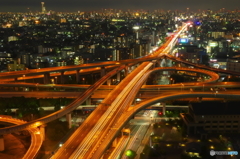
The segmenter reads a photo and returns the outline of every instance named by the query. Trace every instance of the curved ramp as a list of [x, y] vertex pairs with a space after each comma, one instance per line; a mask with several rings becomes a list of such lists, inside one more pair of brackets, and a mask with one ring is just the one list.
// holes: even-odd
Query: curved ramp
[[[32, 128], [27, 130], [29, 131], [29, 132], [31, 136], [31, 144], [28, 150], [24, 156], [23, 159], [28, 159], [36, 157], [37, 154], [42, 145], [43, 139], [43, 137], [40, 132], [38, 128]], [[0, 115], [0, 120], [1, 122], [5, 122], [14, 124], [19, 125], [27, 123], [26, 121], [21, 120], [10, 117], [11, 116]]]

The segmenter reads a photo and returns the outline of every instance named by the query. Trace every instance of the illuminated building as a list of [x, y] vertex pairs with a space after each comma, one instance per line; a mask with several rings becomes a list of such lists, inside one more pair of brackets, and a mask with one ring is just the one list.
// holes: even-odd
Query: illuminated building
[[231, 71], [240, 72], [240, 59], [237, 55], [236, 58], [231, 58], [227, 59], [227, 65], [226, 63], [227, 70]]
[[46, 9], [44, 5], [44, 2], [41, 2], [42, 13], [46, 13]]

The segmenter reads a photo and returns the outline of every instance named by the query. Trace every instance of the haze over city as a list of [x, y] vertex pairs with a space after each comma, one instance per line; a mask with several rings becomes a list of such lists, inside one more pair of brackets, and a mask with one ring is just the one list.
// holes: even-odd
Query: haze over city
[[[189, 11], [208, 10], [206, 9], [217, 10], [224, 8], [227, 10], [233, 10], [238, 9], [239, 0], [228, 0], [230, 1], [224, 0], [113, 0], [77, 0], [79, 1], [73, 0], [57, 0], [59, 1], [51, 0], [45, 0], [45, 5], [46, 3], [47, 10], [60, 11], [66, 12], [87, 11], [106, 9], [112, 8], [113, 9], [119, 9], [123, 10], [132, 9], [138, 10], [142, 9], [147, 10], [155, 10], [159, 9], [168, 10], [177, 10], [186, 11], [186, 8], [189, 8]], [[39, 5], [41, 1], [24, 0], [18, 1], [20, 0], [10, 0], [6, 1], [0, 1], [0, 12], [23, 12], [30, 11], [35, 12], [41, 10], [40, 5]]]

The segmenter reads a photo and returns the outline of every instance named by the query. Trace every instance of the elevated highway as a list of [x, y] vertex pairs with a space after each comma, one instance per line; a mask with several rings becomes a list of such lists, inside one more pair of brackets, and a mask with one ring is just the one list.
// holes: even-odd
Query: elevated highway
[[[101, 154], [95, 154], [96, 150], [98, 149], [101, 144], [103, 140], [105, 140], [107, 136], [115, 122], [115, 119], [119, 118], [122, 114], [128, 107], [129, 104], [131, 104], [136, 94], [128, 94], [133, 90], [137, 90], [134, 88], [140, 88], [146, 79], [146, 72], [154, 63], [148, 62], [144, 62], [138, 67], [130, 74], [104, 99], [103, 104], [104, 105], [108, 106], [105, 113], [101, 117], [98, 121], [94, 121], [95, 117], [93, 114], [95, 114], [94, 112], [100, 111], [101, 106], [97, 108], [88, 118], [84, 123], [93, 125], [90, 132], [87, 133], [87, 134], [81, 143], [73, 153], [70, 157], [62, 156], [67, 154], [63, 152], [66, 150], [65, 146], [61, 147], [59, 150], [52, 158], [91, 158], [95, 158], [96, 155], [99, 156], [96, 158], [101, 158]], [[173, 41], [176, 41], [176, 37], [168, 41], [168, 46], [156, 51], [155, 53], [149, 56], [155, 57], [159, 57], [162, 52], [171, 49]], [[69, 148], [74, 138], [70, 138], [66, 143], [66, 146]], [[89, 123], [88, 119], [93, 119], [94, 123]], [[180, 32], [187, 26], [185, 26], [178, 32]], [[145, 78], [141, 78], [144, 76]]]
[[[12, 83], [8, 82], [10, 83], [0, 83], [0, 88], [1, 86], [6, 87], [33, 87], [37, 89], [40, 88], [74, 88], [87, 88], [91, 85], [80, 86], [82, 85], [70, 85], [52, 84], [47, 84], [29, 83]], [[204, 74], [210, 76], [211, 78], [207, 80], [200, 82], [203, 83], [208, 83], [217, 81], [219, 79], [219, 75], [213, 72], [205, 70], [193, 68], [177, 67], [158, 67], [154, 69], [154, 72], [159, 71], [183, 71], [196, 72]], [[108, 86], [107, 85], [107, 89], [110, 89], [110, 86]], [[101, 88], [102, 88], [106, 87], [106, 86], [101, 86]]]
[[[82, 152], [83, 149], [80, 149], [80, 145], [79, 147], [73, 154], [70, 158], [101, 158], [102, 155], [107, 148], [106, 144], [107, 145], [110, 145], [105, 143], [111, 143], [112, 139], [110, 142], [109, 139], [110, 138], [109, 134], [111, 134], [116, 131], [114, 130], [119, 130], [119, 124], [117, 124], [116, 120], [114, 120], [118, 115], [120, 118], [124, 115], [125, 111], [120, 113], [119, 115], [116, 111], [112, 119], [112, 124], [107, 128], [108, 130], [97, 135], [98, 137], [99, 135], [98, 140], [99, 141], [96, 145], [96, 143], [89, 149], [84, 151], [89, 151], [86, 153], [87, 152], [83, 153]], [[126, 110], [126, 108], [131, 108], [132, 100], [136, 95], [139, 90], [142, 86], [143, 83], [148, 77], [152, 72], [157, 71], [153, 69], [154, 70], [149, 70], [148, 72], [144, 73], [138, 81], [134, 83], [130, 83], [132, 88], [127, 94], [129, 94], [122, 100], [125, 101], [125, 104], [118, 105], [114, 105], [114, 107], [119, 107], [116, 109], [120, 110], [123, 106]], [[176, 95], [172, 94], [169, 98], [174, 95], [173, 99], [174, 99]], [[82, 144], [91, 144], [88, 142], [84, 143]], [[181, 95], [185, 94], [182, 91]], [[170, 100], [170, 99], [163, 98], [163, 99]], [[210, 96], [213, 96], [212, 92]], [[108, 100], [108, 98], [105, 98], [105, 100]], [[115, 136], [117, 134], [114, 134], [114, 138]], [[164, 96], [164, 94], [160, 95], [163, 96]], [[152, 103], [150, 104], [154, 104], [156, 103]], [[114, 89], [115, 90], [118, 88]], [[200, 97], [202, 96], [197, 96]]]
[[172, 55], [166, 54], [165, 53], [164, 58], [165, 58], [178, 62], [186, 64], [192, 66], [196, 67], [196, 68], [208, 70], [218, 73], [229, 74], [233, 75], [240, 76], [240, 72], [231, 71], [222, 69], [219, 69], [207, 66], [200, 64], [198, 64], [186, 61], [176, 57]]
[[[120, 115], [124, 111], [128, 109], [123, 106], [130, 101], [125, 100], [127, 96], [130, 100], [132, 97], [128, 96], [128, 93], [132, 88], [134, 83], [136, 83], [148, 69], [150, 69], [153, 64], [149, 62], [145, 62], [137, 68], [130, 74], [118, 85], [115, 87], [118, 88], [110, 92], [107, 96], [102, 102], [88, 118], [84, 121], [83, 125], [89, 125], [84, 129], [89, 129], [87, 132], [83, 131], [76, 131], [72, 136], [57, 152], [52, 158], [56, 159], [65, 158], [76, 158], [73, 156], [77, 156], [81, 155], [84, 158], [89, 155], [91, 155], [88, 150], [94, 149], [94, 145], [98, 145], [99, 139], [105, 137], [101, 132], [107, 133], [108, 129], [112, 124], [113, 120], [117, 117], [116, 114]], [[63, 151], [66, 149], [69, 149], [69, 147], [73, 147], [80, 151], [71, 151], [71, 153], [67, 154]], [[85, 137], [79, 140], [82, 140], [76, 144], [75, 138], [80, 136], [78, 135], [84, 135]], [[100, 113], [104, 110], [104, 114]], [[103, 114], [100, 116], [96, 115], [98, 114]], [[81, 125], [79, 129], [81, 129]]]
[[[113, 141], [117, 136], [118, 133], [123, 129], [125, 124], [131, 119], [132, 119], [135, 114], [141, 110], [142, 110], [147, 107], [159, 102], [163, 102], [167, 100], [179, 99], [184, 98], [195, 98], [199, 97], [208, 98], [224, 98], [235, 99], [239, 99], [240, 95], [240, 91], [231, 91], [226, 94], [222, 93], [218, 94], [214, 94], [206, 92], [202, 92], [184, 93], [175, 93], [167, 94], [163, 96], [158, 96], [154, 98], [144, 101], [138, 104], [133, 107], [130, 107], [128, 111], [124, 112], [123, 114], [115, 124], [116, 125], [108, 135], [107, 138], [109, 139], [102, 141], [100, 149], [99, 147], [95, 153], [96, 154], [102, 154], [98, 156], [100, 156], [102, 155], [104, 151], [106, 151], [108, 147]], [[93, 158], [96, 156], [92, 157]]]
[[[23, 159], [26, 159], [35, 158], [38, 152], [42, 145], [43, 139], [43, 133], [42, 135], [38, 128], [30, 128], [32, 129], [28, 129], [29, 134], [30, 132], [31, 138], [31, 144], [28, 150], [23, 157]], [[27, 122], [22, 120], [16, 119], [9, 117], [0, 115], [0, 122], [16, 124], [17, 125], [21, 125], [27, 123]]]
[[47, 123], [51, 121], [55, 120], [72, 111], [80, 105], [88, 98], [92, 95], [93, 92], [111, 77], [117, 73], [118, 72], [125, 68], [125, 66], [119, 66], [121, 67], [117, 68], [110, 72], [106, 74], [106, 75], [93, 85], [88, 88], [84, 93], [79, 95], [76, 100], [73, 101], [73, 102], [63, 109], [60, 110], [54, 113], [39, 119], [25, 123], [20, 125], [3, 128], [0, 129], [0, 134], [5, 134], [20, 131], [26, 129], [38, 127]]
[[37, 75], [41, 75], [45, 73], [50, 73], [73, 71], [84, 69], [88, 69], [95, 68], [100, 69], [103, 67], [114, 66], [115, 67], [132, 63], [133, 64], [140, 63], [142, 62], [155, 60], [163, 55], [159, 54], [160, 53], [166, 52], [167, 53], [175, 44], [180, 33], [186, 29], [187, 24], [185, 24], [176, 34], [175, 36], [170, 39], [162, 46], [152, 54], [146, 56], [138, 59], [131, 59], [119, 61], [111, 61], [103, 62], [93, 63], [78, 65], [70, 66], [52, 67], [48, 68], [34, 69], [19, 71], [13, 71], [4, 73], [0, 73], [0, 79], [19, 78], [20, 76], [20, 79], [23, 75], [28, 76]]
[[[85, 122], [87, 123], [80, 127], [81, 128], [75, 132], [79, 132], [81, 130], [90, 135], [77, 149], [70, 158], [78, 158], [79, 155], [83, 156], [79, 158], [100, 158], [102, 154], [106, 147], [102, 146], [105, 141], [106, 143], [105, 135], [109, 136], [109, 134], [114, 136], [113, 132], [119, 128], [116, 121], [124, 116], [122, 113], [128, 112], [130, 106], [134, 98], [142, 85], [146, 80], [150, 73], [143, 72], [136, 74], [132, 73], [127, 76], [132, 78], [124, 78], [125, 82], [122, 81], [116, 88], [112, 91], [115, 98], [111, 98], [110, 95], [105, 98], [104, 102], [101, 107], [98, 107], [99, 111], [95, 111], [91, 114], [97, 114], [95, 112], [102, 112], [102, 116], [98, 118], [103, 117], [98, 122], [102, 125], [101, 130], [105, 130], [101, 134], [95, 127], [97, 123]], [[58, 118], [72, 111], [91, 95], [98, 87], [119, 70], [109, 73], [109, 75], [101, 79], [87, 90], [72, 103], [60, 112], [53, 113], [53, 114], [46, 117], [40, 119], [36, 121], [30, 122], [24, 126], [15, 127], [11, 127], [4, 129], [0, 129], [0, 133], [8, 133], [12, 132], [17, 131], [31, 127], [37, 127], [48, 122]], [[134, 61], [140, 62], [147, 61], [151, 61], [156, 59], [162, 56], [164, 52], [168, 52], [172, 47], [175, 43], [178, 36], [177, 34], [184, 30], [186, 27], [185, 25], [179, 32], [162, 47], [153, 54], [137, 60], [130, 61], [126, 61], [126, 63], [135, 63]], [[29, 72], [31, 75], [40, 73], [57, 71], [56, 72], [62, 71], [79, 69], [83, 68], [96, 67], [102, 66], [113, 65], [113, 63], [103, 64], [98, 64], [90, 66], [83, 66], [63, 68], [63, 69], [56, 68], [57, 70], [50, 68], [45, 70]], [[1, 78], [21, 76], [28, 73], [24, 71], [15, 75], [12, 73], [2, 75]], [[135, 70], [138, 70], [142, 67], [152, 66], [154, 64], [151, 62], [144, 62], [146, 63], [141, 65]], [[66, 149], [63, 148], [59, 149], [59, 154], [65, 154]], [[90, 126], [93, 131], [89, 132], [83, 130]], [[65, 143], [70, 143], [70, 140], [76, 139], [76, 137], [72, 137]], [[118, 62], [114, 64], [116, 65], [126, 64], [124, 63], [118, 63]], [[94, 116], [88, 120], [94, 119], [93, 121], [95, 122]], [[96, 137], [102, 138], [100, 140], [96, 140]], [[127, 81], [130, 85], [125, 85]], [[80, 136], [81, 141], [84, 136]], [[137, 78], [130, 77], [135, 75]], [[103, 112], [107, 112], [104, 116]], [[146, 68], [147, 71], [150, 68]], [[117, 114], [112, 114], [115, 112]], [[105, 107], [110, 106], [107, 108]]]

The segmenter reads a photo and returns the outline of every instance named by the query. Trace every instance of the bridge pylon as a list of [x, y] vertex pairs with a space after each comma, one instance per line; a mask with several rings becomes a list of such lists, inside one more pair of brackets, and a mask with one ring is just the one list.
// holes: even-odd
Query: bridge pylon
[[106, 74], [106, 70], [105, 67], [101, 67], [101, 77], [102, 77]]
[[64, 82], [64, 71], [61, 71], [61, 84], [64, 84], [65, 80]]
[[0, 135], [0, 151], [4, 151], [5, 147], [4, 146], [4, 140], [3, 135]]
[[45, 127], [48, 125], [44, 124], [40, 126], [39, 125], [40, 133], [42, 134], [43, 142], [45, 139]]
[[50, 82], [50, 74], [51, 73], [47, 72], [45, 73], [44, 74], [44, 84], [49, 84]]
[[71, 129], [72, 126], [72, 122], [71, 113], [67, 113], [69, 114], [66, 114], [66, 120], [68, 124], [68, 128]]
[[81, 69], [77, 69], [76, 72], [76, 83], [78, 84], [80, 81], [80, 76], [79, 78], [80, 72], [79, 74], [80, 70]]

